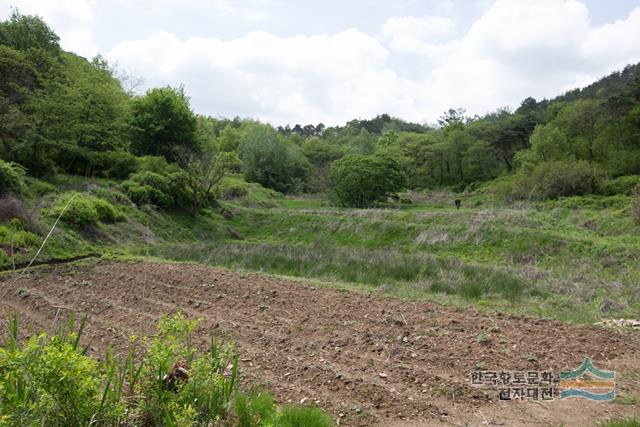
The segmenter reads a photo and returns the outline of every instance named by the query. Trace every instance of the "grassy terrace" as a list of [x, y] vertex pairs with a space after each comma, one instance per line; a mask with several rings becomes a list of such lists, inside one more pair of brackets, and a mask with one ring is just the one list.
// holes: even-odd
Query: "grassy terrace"
[[175, 260], [204, 262], [209, 264], [333, 282], [340, 286], [353, 287], [408, 298], [430, 298], [450, 303], [476, 306], [581, 322], [591, 322], [601, 317], [634, 317], [640, 312], [636, 293], [640, 279], [640, 228], [634, 225], [627, 212], [630, 200], [624, 196], [570, 198], [555, 202], [513, 206], [503, 206], [482, 195], [471, 197], [460, 211], [448, 206], [452, 196], [440, 195], [431, 199], [390, 209], [362, 210], [331, 208], [321, 199], [286, 198], [275, 201], [277, 206], [268, 208], [232, 205], [233, 218], [226, 221], [213, 232], [202, 229], [189, 232], [200, 235], [197, 243], [188, 238], [179, 242], [151, 244], [137, 247], [131, 252]]
[[387, 209], [356, 210], [331, 207], [322, 197], [291, 198], [231, 176], [230, 181], [248, 188], [246, 195], [224, 202], [222, 214], [206, 209], [195, 219], [187, 213], [166, 212], [132, 205], [113, 182], [105, 180], [67, 180], [62, 192], [34, 199], [31, 208], [38, 213], [36, 220], [40, 229], [37, 234], [22, 228], [19, 222], [0, 227], [0, 243], [6, 248], [16, 247], [12, 257], [2, 252], [0, 263], [6, 269], [31, 259], [53, 222], [60, 204], [75, 190], [111, 202], [118, 220], [105, 220], [90, 226], [78, 226], [61, 221], [38, 259], [63, 259], [93, 253], [122, 257], [149, 256], [170, 260], [200, 262], [237, 269], [250, 270], [310, 279], [338, 286], [388, 294], [411, 299], [429, 298], [452, 304], [468, 305], [581, 322], [592, 322], [602, 317], [638, 317], [640, 309], [637, 292], [640, 282], [640, 227], [634, 224], [629, 214], [630, 198], [626, 196], [595, 196], [568, 198], [542, 203], [505, 204], [481, 193], [465, 198], [462, 209], [456, 210], [452, 205], [453, 195], [444, 193], [404, 195], [414, 203], [400, 203]]

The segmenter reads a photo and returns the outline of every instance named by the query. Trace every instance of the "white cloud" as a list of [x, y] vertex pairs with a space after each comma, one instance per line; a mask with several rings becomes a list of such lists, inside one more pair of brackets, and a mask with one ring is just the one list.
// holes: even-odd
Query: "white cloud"
[[298, 36], [283, 38], [264, 32], [252, 32], [241, 38], [226, 42], [213, 38], [193, 38], [182, 40], [169, 33], [158, 33], [147, 39], [120, 43], [106, 57], [144, 77], [150, 86], [184, 83], [196, 109], [215, 115], [239, 114], [256, 117], [278, 123], [317, 121], [336, 123], [348, 117], [365, 116], [379, 113], [388, 109], [407, 111], [416, 105], [409, 95], [411, 83], [399, 78], [394, 71], [386, 67], [388, 52], [377, 40], [361, 32], [352, 29], [331, 35]]
[[[420, 54], [427, 60], [429, 71], [419, 85], [421, 90], [415, 95], [427, 97], [432, 101], [424, 107], [431, 119], [449, 106], [462, 107], [471, 113], [484, 113], [503, 105], [515, 106], [527, 96], [552, 97], [577, 86], [586, 84], [617, 68], [640, 60], [640, 7], [632, 11], [627, 19], [598, 27], [592, 27], [586, 6], [581, 2], [573, 0], [499, 0], [491, 4], [484, 14], [474, 22], [463, 38], [434, 43], [432, 34], [409, 30], [410, 26], [395, 25], [395, 36], [388, 26], [385, 40], [390, 40], [389, 46], [395, 50]], [[407, 41], [407, 30], [414, 36]], [[400, 45], [397, 40], [406, 40]]]
[[581, 45], [581, 54], [588, 58], [598, 58], [601, 62], [605, 62], [611, 66], [617, 67], [621, 67], [630, 62], [636, 62], [640, 60], [640, 6], [632, 11], [627, 19], [623, 20], [619, 20], [611, 24], [606, 24], [591, 30]]
[[[460, 9], [450, 0], [442, 0], [434, 8], [442, 16], [394, 16], [387, 18], [376, 35], [352, 29], [327, 34], [279, 36], [267, 31], [256, 31], [226, 40], [220, 36], [190, 37], [176, 34], [167, 17], [188, 9], [188, 15], [215, 16], [263, 24], [281, 22], [282, 16], [269, 16], [269, 0], [139, 0], [135, 1], [111, 0], [118, 12], [139, 15], [144, 29], [110, 49], [106, 57], [143, 79], [148, 86], [185, 84], [197, 112], [214, 115], [256, 117], [276, 124], [323, 121], [328, 124], [342, 123], [354, 117], [366, 117], [385, 112], [415, 121], [433, 121], [448, 107], [462, 107], [472, 114], [481, 114], [504, 105], [514, 106], [527, 96], [550, 97], [576, 86], [585, 84], [629, 63], [640, 61], [640, 6], [624, 19], [595, 27], [584, 2], [576, 0], [475, 0], [469, 8], [479, 15], [463, 33], [459, 20]], [[89, 57], [96, 53], [93, 37], [97, 22], [96, 12], [105, 4], [91, 0], [9, 0], [24, 12], [41, 14], [62, 37], [62, 46]], [[216, 31], [198, 27], [193, 32], [206, 35]], [[0, 13], [7, 14], [9, 7], [0, 0]], [[183, 34], [191, 29], [178, 25]]]
[[382, 40], [389, 42], [392, 49], [401, 52], [406, 52], [419, 53], [429, 56], [434, 56], [438, 54], [440, 50], [439, 46], [433, 43], [437, 40], [452, 33], [454, 27], [454, 23], [450, 18], [433, 16], [425, 17], [390, 17], [383, 25], [380, 36]]
[[147, 14], [155, 15], [164, 14], [176, 14], [176, 10], [181, 9], [191, 9], [198, 10], [203, 14], [207, 15], [214, 14], [221, 14], [231, 18], [238, 17], [244, 20], [251, 21], [262, 21], [268, 18], [268, 14], [263, 11], [259, 6], [267, 0], [251, 0], [252, 7], [239, 6], [240, 1], [224, 0], [137, 0], [133, 1], [129, 0], [112, 0], [121, 7], [124, 7], [137, 13], [141, 12]]

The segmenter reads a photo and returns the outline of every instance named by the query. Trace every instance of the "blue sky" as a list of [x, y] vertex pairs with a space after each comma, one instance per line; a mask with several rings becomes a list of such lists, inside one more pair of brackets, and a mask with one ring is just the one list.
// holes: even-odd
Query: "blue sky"
[[216, 116], [257, 118], [274, 124], [313, 123], [339, 124], [356, 117], [370, 117], [384, 112], [413, 121], [433, 123], [447, 107], [465, 108], [469, 114], [483, 114], [499, 107], [516, 107], [524, 97], [546, 98], [588, 83], [627, 64], [640, 61], [640, 1], [620, 0], [408, 0], [392, 1], [173, 0], [0, 0], [0, 14], [7, 16], [11, 6], [43, 16], [58, 33], [64, 48], [88, 57], [101, 53], [121, 72], [134, 77], [129, 81], [139, 92], [156, 85], [184, 85], [196, 112]]

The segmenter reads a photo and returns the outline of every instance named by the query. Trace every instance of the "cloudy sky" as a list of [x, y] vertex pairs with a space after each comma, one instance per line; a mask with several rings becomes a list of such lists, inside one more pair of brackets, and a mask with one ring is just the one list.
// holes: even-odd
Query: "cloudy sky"
[[314, 123], [341, 124], [353, 118], [368, 118], [384, 112], [412, 121], [432, 123], [448, 107], [465, 108], [469, 114], [482, 114], [502, 106], [517, 106], [524, 97], [549, 98], [575, 87], [584, 85], [627, 64], [640, 61], [640, 0], [320, 0], [0, 0], [0, 16], [7, 17], [12, 6], [24, 13], [41, 15], [61, 37], [62, 47], [87, 57], [100, 53], [119, 68], [143, 80], [138, 90], [161, 85], [184, 85], [196, 112], [215, 116], [256, 118], [276, 124]]

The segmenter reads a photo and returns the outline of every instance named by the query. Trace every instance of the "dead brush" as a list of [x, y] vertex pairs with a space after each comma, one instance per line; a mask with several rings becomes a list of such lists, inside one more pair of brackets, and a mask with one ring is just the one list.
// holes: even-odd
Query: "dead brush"
[[6, 223], [14, 219], [20, 220], [30, 232], [39, 233], [40, 229], [30, 213], [22, 201], [14, 197], [4, 197], [0, 199], [0, 223]]

